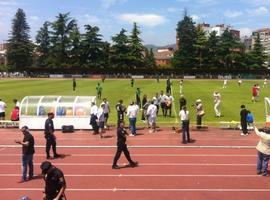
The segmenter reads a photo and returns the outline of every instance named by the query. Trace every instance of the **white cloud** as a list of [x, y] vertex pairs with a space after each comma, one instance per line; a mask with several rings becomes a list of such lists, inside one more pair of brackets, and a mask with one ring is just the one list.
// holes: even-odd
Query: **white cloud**
[[86, 14], [82, 17], [84, 17], [84, 21], [88, 23], [86, 24], [98, 23], [99, 22], [99, 18], [98, 17], [93, 15]]
[[30, 20], [34, 21], [38, 21], [39, 19], [39, 17], [37, 16], [30, 16]]
[[198, 15], [194, 14], [190, 16], [193, 20], [193, 21], [197, 22], [201, 19], [200, 18]]
[[8, 0], [0, 0], [0, 6], [17, 6], [18, 4], [16, 1], [12, 0], [6, 1]]
[[128, 1], [126, 0], [101, 0], [102, 6], [104, 8], [108, 8], [116, 4], [122, 4]]
[[262, 6], [255, 9], [252, 9], [248, 10], [248, 13], [253, 16], [255, 16], [264, 15], [269, 13], [269, 11], [266, 7]]
[[224, 16], [231, 18], [234, 18], [242, 15], [243, 13], [240, 11], [234, 11], [228, 10], [224, 12]]
[[252, 29], [248, 28], [240, 28], [238, 29], [240, 32], [240, 36], [242, 37], [246, 36], [250, 36], [252, 33]]
[[[269, 5], [270, 1], [270, 0], [251, 0], [250, 3], [257, 5]], [[247, 2], [249, 2], [248, 0]]]
[[167, 20], [164, 16], [153, 14], [143, 14], [129, 13], [125, 13], [127, 14], [122, 14], [118, 16], [118, 20], [119, 19], [126, 22], [131, 23], [136, 22], [142, 25], [149, 26], [149, 27], [153, 27], [164, 24]]

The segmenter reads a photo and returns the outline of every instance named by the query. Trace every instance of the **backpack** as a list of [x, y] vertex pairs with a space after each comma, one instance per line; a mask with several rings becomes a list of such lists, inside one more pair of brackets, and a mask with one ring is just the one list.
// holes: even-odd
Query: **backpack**
[[253, 123], [254, 122], [254, 118], [252, 113], [248, 113], [248, 114], [246, 118], [247, 122], [249, 123]]

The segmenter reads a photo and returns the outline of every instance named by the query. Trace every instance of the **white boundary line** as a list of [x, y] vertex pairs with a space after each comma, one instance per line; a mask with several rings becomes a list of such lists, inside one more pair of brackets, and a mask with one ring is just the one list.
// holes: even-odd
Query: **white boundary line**
[[[256, 164], [251, 164], [233, 163], [140, 163], [139, 166], [197, 166], [195, 167], [200, 166], [256, 166]], [[56, 163], [57, 166], [110, 166], [113, 164], [111, 163]], [[21, 163], [0, 163], [0, 166], [21, 166]], [[40, 164], [38, 163], [36, 163], [33, 165], [40, 166]]]
[[[261, 176], [259, 175], [226, 175], [222, 174], [218, 175], [219, 174], [214, 175], [196, 174], [191, 175], [167, 174], [105, 174], [101, 175], [93, 174], [65, 174], [65, 177], [214, 177], [235, 178], [233, 177], [240, 178], [261, 178]], [[21, 174], [0, 174], [0, 177], [21, 177]]]
[[[256, 157], [256, 154], [132, 154], [133, 156], [140, 157], [150, 157], [148, 156], [155, 157]], [[116, 154], [69, 154], [69, 156], [80, 157], [111, 157], [115, 155]], [[21, 154], [0, 154], [0, 157], [4, 157], [17, 156], [21, 157]], [[46, 155], [47, 154], [34, 154], [35, 157], [42, 157]]]
[[[139, 146], [136, 145], [132, 146], [128, 146], [128, 148], [213, 148], [236, 149], [255, 149], [256, 146], [214, 146], [208, 145], [210, 146], [205, 145], [199, 146], [201, 145], [196, 146], [194, 145], [190, 146], [186, 145], [148, 145], [143, 145]], [[58, 145], [57, 148], [116, 148], [116, 146], [114, 145], [103, 146], [97, 145]], [[0, 145], [0, 148], [21, 148], [21, 145]], [[35, 145], [35, 148], [45, 148], [45, 145]]]
[[[169, 188], [158, 188], [160, 189], [152, 188], [136, 188], [138, 189], [132, 188], [106, 188], [102, 189], [96, 188], [98, 189], [86, 188], [67, 188], [66, 191], [73, 192], [118, 192], [116, 191], [123, 192], [270, 192], [270, 189], [229, 189], [231, 188], [225, 189], [218, 189], [211, 188], [203, 189], [187, 188], [189, 189]], [[45, 189], [41, 188], [0, 188], [0, 191], [42, 191]]]

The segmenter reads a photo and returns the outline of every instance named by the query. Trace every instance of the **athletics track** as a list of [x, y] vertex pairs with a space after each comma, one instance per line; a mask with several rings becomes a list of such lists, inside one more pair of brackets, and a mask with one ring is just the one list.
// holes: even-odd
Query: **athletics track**
[[[139, 168], [123, 168], [119, 170], [112, 170], [111, 166], [115, 151], [116, 130], [114, 128], [105, 134], [106, 138], [101, 139], [87, 131], [77, 131], [71, 134], [56, 133], [59, 153], [64, 155], [63, 158], [51, 160], [53, 164], [63, 170], [67, 183], [66, 193], [69, 200], [86, 200], [90, 199], [107, 200], [121, 199], [138, 200], [178, 200], [230, 199], [249, 200], [269, 198], [270, 190], [270, 178], [256, 175], [256, 146], [258, 139], [254, 133], [248, 136], [240, 136], [240, 130], [223, 130], [212, 128], [206, 131], [191, 131], [191, 137], [196, 141], [187, 145], [182, 144], [180, 139], [181, 135], [173, 133], [170, 128], [162, 128], [156, 133], [149, 134], [147, 129], [140, 129], [137, 137], [128, 137], [129, 150], [133, 159], [139, 162]], [[14, 143], [14, 139], [23, 137], [22, 133], [15, 129], [0, 129], [0, 187], [1, 199], [16, 200], [23, 196], [28, 196], [33, 200], [42, 200], [43, 181], [40, 177], [24, 183], [18, 183], [21, 176], [21, 147]], [[40, 172], [39, 165], [45, 158], [43, 131], [32, 131], [36, 144], [36, 152], [34, 156], [35, 170], [37, 176]], [[118, 164], [123, 165], [127, 162], [123, 154]]]

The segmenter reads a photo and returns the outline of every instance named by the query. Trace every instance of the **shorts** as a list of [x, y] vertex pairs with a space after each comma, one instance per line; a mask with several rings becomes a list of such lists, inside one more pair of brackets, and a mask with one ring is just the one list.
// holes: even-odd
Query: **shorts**
[[149, 124], [152, 125], [155, 123], [156, 123], [156, 117], [151, 117], [151, 115], [148, 119]]
[[0, 115], [0, 117], [5, 117], [5, 112], [1, 112]]

